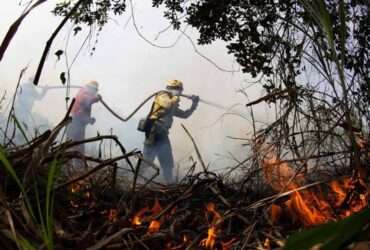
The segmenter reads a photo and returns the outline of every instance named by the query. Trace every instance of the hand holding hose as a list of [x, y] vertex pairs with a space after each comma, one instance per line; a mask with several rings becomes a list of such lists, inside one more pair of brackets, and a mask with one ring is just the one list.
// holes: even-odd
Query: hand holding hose
[[192, 95], [191, 98], [192, 102], [198, 104], [200, 99], [200, 97], [196, 95]]
[[191, 109], [194, 110], [196, 109], [198, 105], [200, 100], [199, 96], [195, 95], [192, 95], [190, 99], [192, 100], [192, 104]]

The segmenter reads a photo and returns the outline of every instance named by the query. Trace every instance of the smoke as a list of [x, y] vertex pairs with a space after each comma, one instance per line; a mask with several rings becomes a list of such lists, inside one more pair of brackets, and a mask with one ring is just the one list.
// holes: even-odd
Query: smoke
[[[195, 157], [193, 145], [181, 127], [181, 122], [187, 127], [195, 139], [206, 163], [210, 163], [211, 169], [222, 168], [236, 163], [233, 157], [241, 161], [247, 154], [240, 141], [228, 139], [228, 136], [242, 138], [252, 131], [249, 112], [244, 105], [249, 100], [237, 91], [244, 86], [248, 78], [240, 72], [231, 73], [219, 70], [211, 63], [195, 53], [193, 46], [186, 38], [182, 39], [172, 49], [160, 49], [150, 45], [139, 37], [131, 24], [124, 26], [129, 17], [129, 12], [106, 27], [100, 33], [94, 56], [90, 56], [92, 44], [80, 53], [70, 70], [72, 84], [81, 86], [93, 78], [100, 83], [100, 93], [108, 104], [123, 116], [128, 115], [143, 100], [152, 93], [165, 88], [166, 82], [171, 79], [183, 80], [185, 94], [197, 94], [203, 99], [211, 101], [227, 107], [234, 107], [231, 113], [236, 110], [238, 114], [225, 114], [225, 111], [201, 103], [193, 115], [187, 120], [176, 119], [170, 133], [175, 161], [184, 166], [190, 157]], [[0, 69], [0, 91], [6, 90], [10, 93], [14, 91], [16, 80], [22, 67], [29, 64], [28, 75], [34, 73], [46, 41], [58, 22], [58, 18], [49, 13], [53, 3], [47, 4], [35, 10], [16, 36], [5, 56]], [[87, 131], [88, 136], [94, 136], [98, 133], [109, 134], [113, 131], [120, 139], [128, 150], [136, 148], [142, 149], [144, 139], [144, 135], [136, 129], [139, 119], [146, 116], [150, 109], [150, 103], [144, 107], [128, 123], [122, 123], [106, 111], [100, 103], [94, 105], [92, 113], [97, 122], [92, 126], [88, 126]], [[34, 103], [31, 112], [48, 120], [50, 127], [61, 120], [66, 110], [65, 99], [68, 93], [64, 90], [50, 90], [42, 99]], [[154, 40], [160, 30], [167, 26], [168, 22], [162, 18], [162, 10], [153, 10], [149, 4], [137, 2], [135, 6], [136, 10], [136, 20], [143, 34], [149, 39]], [[227, 52], [223, 43], [219, 42], [211, 46], [199, 47], [199, 51], [223, 68], [238, 70], [237, 64]], [[51, 51], [64, 50], [71, 61], [80, 49], [82, 43], [89, 31], [86, 27], [75, 37], [71, 36], [66, 50], [66, 40], [72, 25], [65, 28], [64, 35], [59, 36]], [[40, 80], [40, 86], [60, 86], [59, 74], [67, 69], [63, 60], [59, 61], [51, 52]], [[20, 11], [15, 4], [7, 4], [0, 9], [0, 37], [4, 37], [4, 32]], [[161, 44], [168, 44], [177, 39], [179, 34], [173, 30], [162, 34], [155, 42]], [[260, 89], [252, 88], [247, 90], [250, 97], [260, 96]], [[266, 119], [267, 113], [262, 110], [256, 113], [257, 119]], [[190, 106], [190, 102], [182, 98], [181, 107], [186, 108]], [[195, 31], [187, 30], [189, 36], [195, 39], [197, 35]], [[72, 89], [69, 96], [73, 97], [78, 90]], [[38, 35], [33, 35], [36, 28]]]

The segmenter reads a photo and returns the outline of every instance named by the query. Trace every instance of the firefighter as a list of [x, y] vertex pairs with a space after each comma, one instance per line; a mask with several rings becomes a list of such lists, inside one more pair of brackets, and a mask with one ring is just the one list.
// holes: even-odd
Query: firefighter
[[21, 112], [20, 116], [29, 115], [31, 114], [35, 103], [35, 101], [39, 101], [44, 98], [45, 95], [48, 89], [48, 87], [39, 87], [42, 91], [38, 91], [33, 83], [35, 78], [31, 77], [29, 79], [20, 86], [19, 91], [17, 94], [17, 98], [16, 109], [20, 109], [22, 113]]
[[[94, 80], [89, 82], [85, 86], [80, 89], [75, 98], [75, 102], [72, 108], [71, 113], [72, 120], [71, 124], [67, 127], [67, 139], [75, 141], [80, 141], [85, 139], [85, 134], [86, 126], [89, 124], [93, 125], [95, 122], [95, 118], [91, 117], [92, 105], [102, 99], [98, 92], [98, 82]], [[74, 149], [78, 151], [84, 155], [85, 151], [84, 144], [80, 144]]]
[[[15, 116], [27, 133], [27, 134], [32, 135], [33, 130], [46, 130], [50, 125], [47, 119], [41, 115], [37, 113], [33, 112], [34, 105], [37, 101], [41, 101], [45, 96], [49, 88], [50, 87], [45, 86], [36, 88], [37, 87], [33, 84], [34, 80], [33, 76], [28, 78], [19, 88], [14, 108]], [[26, 142], [23, 134], [18, 131], [15, 139], [16, 143], [22, 143]]]
[[150, 125], [147, 126], [145, 133], [145, 138], [143, 156], [145, 160], [152, 163], [156, 157], [158, 158], [163, 174], [164, 179], [168, 184], [172, 182], [173, 175], [174, 161], [170, 141], [168, 135], [173, 122], [173, 116], [185, 119], [192, 115], [198, 105], [199, 97], [195, 95], [191, 96], [192, 104], [188, 110], [183, 110], [179, 108], [180, 96], [183, 90], [183, 83], [178, 80], [172, 80], [167, 83], [166, 91], [160, 92], [156, 96], [147, 120]]

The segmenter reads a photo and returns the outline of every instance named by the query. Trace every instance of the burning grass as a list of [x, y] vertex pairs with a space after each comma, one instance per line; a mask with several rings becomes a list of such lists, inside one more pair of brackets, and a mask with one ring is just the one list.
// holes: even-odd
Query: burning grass
[[[177, 185], [167, 186], [138, 186], [133, 190], [113, 190], [109, 182], [102, 182], [103, 174], [93, 176], [87, 181], [78, 181], [59, 189], [55, 197], [55, 245], [57, 249], [116, 249], [164, 249], [168, 250], [187, 249], [219, 249], [223, 250], [242, 249], [267, 249], [283, 246], [286, 238], [294, 230], [342, 218], [364, 207], [352, 206], [353, 202], [364, 197], [368, 203], [368, 191], [349, 183], [347, 178], [319, 185], [299, 191], [293, 191], [279, 197], [275, 195], [258, 206], [252, 206], [264, 198], [250, 199], [251, 193], [246, 192], [231, 184], [226, 184], [220, 176], [200, 173]], [[317, 191], [332, 186], [339, 192], [337, 193], [328, 192], [327, 200], [320, 200], [324, 195]], [[19, 216], [19, 208], [14, 202], [10, 209], [14, 217]], [[27, 235], [22, 229], [22, 221], [17, 221], [16, 227], [20, 234]], [[38, 242], [38, 238], [28, 235], [32, 242]]]
[[288, 199], [282, 203], [274, 204], [271, 208], [271, 218], [274, 223], [277, 223], [280, 217], [284, 212], [289, 214], [293, 222], [298, 222], [307, 227], [321, 224], [347, 217], [367, 207], [370, 195], [367, 184], [360, 176], [349, 177], [345, 176], [326, 183], [322, 185], [318, 185], [312, 188], [299, 191], [294, 191], [307, 184], [303, 174], [297, 174], [289, 164], [278, 158], [273, 147], [269, 147], [262, 160], [262, 164], [265, 180], [276, 192], [283, 192], [293, 190]]
[[[165, 186], [148, 179], [138, 181], [140, 165], [142, 161], [141, 153], [137, 151], [127, 153], [121, 143], [111, 136], [101, 136], [81, 142], [66, 142], [59, 145], [54, 144], [55, 138], [68, 120], [67, 116], [53, 131], [49, 131], [22, 147], [10, 149], [1, 153], [2, 168], [0, 174], [2, 181], [0, 192], [2, 206], [0, 207], [1, 219], [0, 245], [10, 250], [20, 248], [25, 242], [36, 247], [45, 246], [50, 249], [162, 249], [171, 250], [192, 249], [215, 250], [250, 249], [268, 249], [284, 246], [287, 237], [294, 231], [345, 218], [368, 207], [369, 197], [368, 180], [361, 175], [338, 175], [315, 182], [310, 181], [310, 171], [300, 171], [278, 156], [275, 146], [263, 142], [257, 143], [255, 154], [251, 161], [257, 168], [248, 172], [239, 169], [238, 175], [243, 178], [227, 178], [207, 170], [196, 174], [194, 165], [189, 172], [178, 184]], [[113, 139], [121, 150], [122, 155], [114, 158], [104, 159], [81, 155], [69, 149], [78, 144]], [[120, 184], [116, 175], [119, 160], [124, 160], [133, 179], [125, 178]], [[87, 166], [84, 171], [75, 172], [73, 177], [66, 175], [64, 169], [77, 159]]]

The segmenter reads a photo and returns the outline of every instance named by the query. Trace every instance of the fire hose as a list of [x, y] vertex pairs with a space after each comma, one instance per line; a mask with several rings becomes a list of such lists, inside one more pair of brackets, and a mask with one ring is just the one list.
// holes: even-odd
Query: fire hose
[[150, 99], [162, 91], [159, 91], [154, 93], [148, 97], [142, 102], [137, 107], [132, 113], [127, 116], [127, 118], [124, 118], [119, 115], [108, 106], [103, 100], [104, 99], [100, 99], [100, 101], [107, 110], [114, 116], [118, 119], [124, 122], [126, 122], [130, 119], [131, 119], [133, 115], [134, 115], [139, 111], [141, 107], [147, 103]]
[[[141, 102], [133, 112], [126, 117], [128, 118], [124, 118], [119, 115], [113, 110], [109, 107], [109, 106], [104, 100], [100, 99], [100, 101], [105, 108], [114, 116], [118, 119], [124, 122], [126, 122], [130, 119], [152, 98], [158, 94], [165, 92], [162, 90], [157, 92], [156, 92], [149, 96], [142, 102]], [[199, 99], [199, 102], [203, 103], [210, 106], [223, 110], [228, 110], [230, 109], [226, 107], [216, 103], [204, 100], [205, 99]], [[192, 96], [184, 94], [179, 95], [181, 96], [190, 99], [192, 99]]]
[[[143, 101], [139, 104], [135, 110], [125, 118], [119, 115], [102, 99], [100, 99], [100, 101], [105, 108], [114, 116], [118, 119], [124, 122], [126, 122], [132, 118], [149, 100], [158, 94], [165, 91], [161, 90], [156, 92], [149, 96]], [[202, 98], [200, 98], [199, 101], [200, 102], [207, 105], [212, 106], [212, 107], [227, 111], [229, 110], [229, 108], [214, 102], [209, 101], [205, 100]], [[44, 87], [47, 89], [53, 89], [72, 88], [81, 88], [81, 86], [75, 85], [71, 85], [69, 86], [60, 86]], [[181, 94], [180, 96], [184, 97], [188, 99], [192, 99], [192, 95]]]
[[81, 86], [75, 85], [72, 85], [68, 86], [37, 86], [35, 87], [48, 90], [55, 89], [62, 89], [69, 88], [73, 88], [78, 89], [83, 87]]

